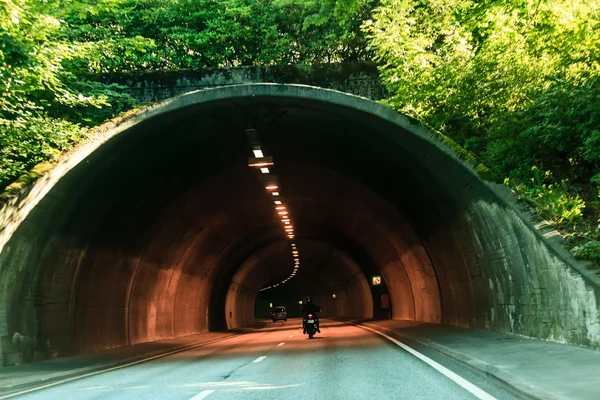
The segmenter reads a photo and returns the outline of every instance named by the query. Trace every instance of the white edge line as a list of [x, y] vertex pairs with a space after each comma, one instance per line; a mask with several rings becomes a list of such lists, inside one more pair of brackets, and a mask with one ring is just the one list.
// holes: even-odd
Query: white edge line
[[253, 361], [253, 363], [257, 363], [260, 362], [266, 358], [268, 356], [261, 356], [259, 357]]
[[200, 400], [204, 399], [214, 392], [214, 390], [204, 390], [198, 394], [189, 400]]
[[363, 325], [356, 324], [351, 322], [346, 322], [352, 325], [371, 331], [385, 338], [403, 349], [427, 364], [478, 398], [482, 400], [497, 400], [496, 398], [477, 386], [463, 378], [457, 374], [433, 360], [394, 338], [384, 333]]
[[8, 399], [25, 394], [76, 380], [124, 368], [163, 357], [182, 352], [198, 347], [221, 341], [227, 340], [242, 334], [233, 334], [225, 338], [216, 339], [211, 341], [195, 344], [179, 349], [157, 355], [125, 364], [112, 367], [69, 378], [59, 381], [17, 392], [2, 396], [0, 396], [0, 400]]
[[282, 342], [278, 344], [277, 347], [283, 346], [285, 343], [286, 342]]

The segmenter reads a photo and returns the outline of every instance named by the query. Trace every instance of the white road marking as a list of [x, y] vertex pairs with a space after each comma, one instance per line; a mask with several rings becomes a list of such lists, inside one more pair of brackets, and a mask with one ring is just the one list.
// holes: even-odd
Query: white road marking
[[285, 343], [286, 342], [282, 342], [278, 344], [277, 347], [283, 346]]
[[123, 390], [142, 389], [143, 388], [148, 388], [152, 387], [148, 385], [145, 386], [138, 386], [124, 387]]
[[246, 387], [232, 388], [219, 390], [222, 392], [237, 392], [251, 390], [265, 390], [282, 389], [302, 386], [306, 384], [300, 384], [278, 385], [266, 384], [258, 383], [254, 383], [256, 384], [248, 385]]
[[240, 389], [241, 390], [265, 390], [280, 389], [285, 387], [275, 386], [258, 386], [256, 387], [248, 387]]
[[178, 385], [170, 386], [171, 387], [215, 387], [232, 386], [247, 385], [251, 385], [255, 383], [243, 381], [241, 382], [210, 382], [194, 383]]
[[150, 357], [132, 362], [98, 371], [92, 372], [74, 377], [51, 383], [44, 385], [21, 391], [2, 396], [0, 396], [0, 400], [4, 400], [32, 392], [80, 379], [91, 376], [124, 368], [149, 361], [159, 358], [186, 351], [195, 348], [230, 339], [241, 335], [236, 333], [224, 338], [220, 338], [210, 341], [193, 344], [189, 346]]
[[295, 335], [291, 335], [289, 337], [291, 338]]
[[105, 386], [92, 386], [94, 387], [89, 387], [78, 389], [81, 390], [91, 390], [105, 388]]
[[426, 356], [394, 338], [382, 332], [376, 330], [369, 327], [349, 322], [348, 323], [373, 332], [385, 338], [403, 349], [435, 369], [442, 374], [472, 394], [479, 399], [484, 400], [497, 400], [496, 398], [452, 371]]
[[214, 392], [214, 390], [204, 390], [195, 396], [190, 399], [191, 400], [200, 400], [204, 399]]
[[266, 358], [268, 356], [263, 356], [259, 357], [253, 361], [253, 363], [257, 363], [260, 362]]

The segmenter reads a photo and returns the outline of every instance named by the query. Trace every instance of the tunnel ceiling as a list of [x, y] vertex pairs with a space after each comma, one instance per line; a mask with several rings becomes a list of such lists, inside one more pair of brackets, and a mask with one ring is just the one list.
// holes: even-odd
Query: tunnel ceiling
[[[514, 284], [515, 279], [549, 280], [530, 267], [539, 261], [525, 250], [508, 255], [503, 241], [514, 238], [520, 245], [542, 246], [523, 223], [508, 219], [495, 194], [450, 153], [432, 142], [421, 128], [415, 127], [391, 110], [367, 100], [327, 90], [290, 85], [247, 85], [191, 93], [150, 109], [67, 172], [29, 214], [1, 252], [3, 269], [6, 332], [34, 336], [40, 347], [83, 352], [252, 323], [254, 301], [260, 289], [286, 279], [293, 265], [289, 244], [266, 191], [247, 161], [252, 151], [243, 131], [255, 128], [266, 154], [273, 156], [283, 196], [290, 211], [302, 260], [298, 275], [285, 285], [315, 295], [342, 294], [336, 313], [351, 316], [370, 316], [377, 301], [366, 279], [381, 274], [391, 298], [393, 317], [468, 326], [518, 331], [535, 336], [549, 335], [555, 327], [514, 319], [515, 312], [502, 296], [529, 296], [528, 288]], [[236, 306], [235, 325], [227, 320], [233, 313], [226, 304]], [[504, 218], [505, 222], [496, 235], [491, 226]], [[538, 294], [541, 302], [548, 305], [555, 301]]]

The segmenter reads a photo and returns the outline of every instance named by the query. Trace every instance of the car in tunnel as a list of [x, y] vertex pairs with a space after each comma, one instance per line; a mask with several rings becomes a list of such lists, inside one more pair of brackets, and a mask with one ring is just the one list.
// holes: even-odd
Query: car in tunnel
[[287, 321], [287, 313], [285, 307], [281, 306], [277, 306], [272, 309], [271, 313], [272, 321], [275, 322], [279, 320]]

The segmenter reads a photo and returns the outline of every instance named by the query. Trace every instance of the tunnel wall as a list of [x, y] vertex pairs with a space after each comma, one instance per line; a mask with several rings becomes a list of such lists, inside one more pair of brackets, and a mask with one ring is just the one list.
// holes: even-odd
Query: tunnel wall
[[316, 302], [323, 307], [324, 316], [346, 317], [369, 318], [373, 318], [373, 299], [370, 287], [366, 277], [354, 260], [340, 250], [334, 250], [327, 266], [323, 273], [324, 276], [335, 276], [338, 283], [332, 288], [338, 298], [333, 299], [332, 294], [325, 294], [316, 298]]
[[[378, 272], [384, 277], [386, 284], [390, 289], [393, 317], [397, 319], [419, 320], [425, 322], [438, 323], [442, 322], [440, 293], [436, 276], [430, 257], [423, 243], [407, 220], [385, 201], [361, 184], [349, 180], [338, 174], [306, 168], [294, 174], [288, 172], [296, 183], [292, 193], [298, 196], [319, 197], [330, 199], [338, 197], [345, 200], [340, 203], [336, 201], [319, 203], [319, 211], [317, 215], [302, 214], [302, 220], [326, 220], [330, 218], [336, 221], [336, 226], [339, 231], [354, 239], [355, 244], [365, 249], [374, 263], [379, 266]], [[352, 283], [352, 275], [344, 276], [350, 271], [357, 270], [353, 267], [349, 269], [336, 268], [335, 273], [348, 279], [348, 285], [357, 285], [356, 290], [364, 284], [359, 281]], [[364, 316], [365, 312], [361, 311], [351, 312], [348, 303], [340, 301], [340, 306], [344, 310], [341, 315]], [[339, 253], [334, 253], [334, 259], [344, 265], [352, 265], [353, 261]], [[372, 296], [369, 300], [370, 314], [372, 315]], [[335, 180], [336, 186], [327, 183]], [[457, 284], [452, 279], [447, 284]], [[463, 280], [458, 278], [458, 285]]]
[[255, 323], [255, 303], [258, 292], [263, 286], [265, 282], [256, 278], [263, 276], [269, 277], [268, 272], [258, 256], [251, 256], [242, 263], [230, 283], [227, 294], [225, 307], [227, 326], [228, 329], [234, 329], [254, 325]]
[[[235, 216], [217, 215], [209, 207], [198, 214], [198, 207], [187, 205], [203, 224], [197, 226], [184, 219], [154, 219], [154, 226], [144, 226], [133, 236], [143, 244], [132, 243], [126, 255], [119, 251], [118, 226], [103, 232], [96, 229], [117, 198], [117, 188], [87, 195], [95, 200], [86, 206], [82, 192], [100, 177], [99, 163], [110, 165], [112, 150], [128, 143], [122, 142], [139, 123], [196, 104], [239, 98], [292, 98], [360, 118], [378, 133], [412, 154], [413, 175], [444, 190], [428, 194], [431, 206], [410, 229], [400, 227], [404, 220], [400, 215], [392, 224], [379, 217], [380, 236], [363, 235], [361, 244], [380, 256], [377, 262], [390, 290], [395, 318], [405, 318], [495, 330], [600, 348], [600, 326], [598, 318], [598, 277], [571, 259], [530, 222], [530, 218], [503, 189], [480, 179], [475, 172], [421, 127], [411, 125], [404, 117], [374, 102], [333, 91], [302, 86], [265, 84], [235, 86], [191, 93], [142, 110], [119, 126], [103, 131], [69, 155], [51, 171], [4, 205], [0, 211], [0, 331], [2, 359], [5, 364], [24, 358], [44, 358], [73, 346], [74, 351], [88, 351], [198, 332], [207, 329], [210, 283], [217, 272], [215, 267], [233, 240], [249, 233], [247, 226], [237, 226]], [[363, 230], [364, 219], [338, 219], [338, 228], [349, 233]], [[180, 244], [167, 258], [162, 257], [156, 238], [162, 235]], [[62, 229], [72, 209], [80, 209], [81, 223]], [[189, 253], [182, 249], [194, 240], [204, 243]], [[183, 237], [172, 236], [183, 226], [194, 235]], [[87, 321], [90, 310], [104, 315], [103, 319]], [[102, 282], [104, 290], [98, 291], [85, 283]], [[258, 227], [264, 219], [257, 217], [249, 226]], [[219, 203], [222, 199], [195, 200], [210, 204]], [[96, 336], [98, 330], [110, 323], [111, 329]], [[418, 210], [405, 219], [416, 221]], [[115, 275], [116, 269], [130, 271], [123, 275]], [[186, 287], [178, 286], [187, 273]], [[81, 331], [85, 333], [83, 342], [76, 340]], [[121, 294], [105, 298], [112, 290]]]
[[125, 88], [120, 90], [132, 96], [136, 101], [143, 103], [160, 101], [193, 91], [221, 86], [245, 84], [250, 83], [277, 83], [302, 84], [337, 90], [375, 100], [386, 98], [386, 91], [379, 78], [379, 73], [376, 64], [366, 62], [358, 63], [336, 63], [305, 65], [296, 64], [292, 65], [256, 67], [252, 66], [198, 70], [155, 71], [128, 73], [112, 73], [89, 76], [93, 80], [98, 80], [108, 84], [116, 83]]

